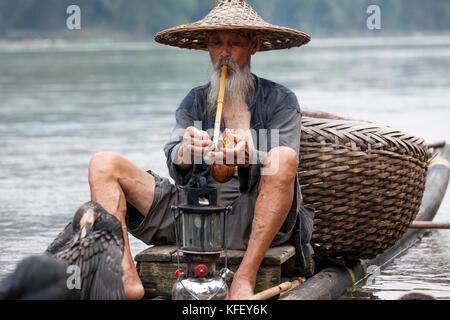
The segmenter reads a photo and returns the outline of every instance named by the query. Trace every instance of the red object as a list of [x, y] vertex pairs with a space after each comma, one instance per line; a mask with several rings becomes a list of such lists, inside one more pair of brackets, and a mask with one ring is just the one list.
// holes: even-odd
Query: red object
[[174, 275], [176, 276], [174, 277], [177, 277], [184, 272], [182, 270], [181, 268], [176, 270]]
[[208, 273], [208, 269], [206, 265], [202, 264], [200, 264], [195, 267], [195, 272], [198, 277], [206, 277]]

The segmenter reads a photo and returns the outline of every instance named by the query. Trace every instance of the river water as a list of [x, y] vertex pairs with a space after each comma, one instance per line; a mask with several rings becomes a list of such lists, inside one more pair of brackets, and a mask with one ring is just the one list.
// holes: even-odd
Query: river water
[[[209, 74], [209, 58], [207, 53], [166, 47], [152, 43], [73, 43], [42, 41], [16, 44], [0, 42], [0, 279], [13, 270], [17, 262], [26, 256], [41, 253], [72, 217], [77, 208], [89, 198], [87, 169], [90, 158], [96, 152], [108, 150], [120, 153], [144, 169], [150, 169], [168, 177], [163, 149], [174, 124], [174, 110], [191, 88], [206, 82]], [[450, 139], [450, 36], [420, 37], [338, 39], [314, 39], [304, 48], [255, 54], [252, 61], [252, 71], [258, 75], [286, 85], [296, 93], [303, 109], [324, 111], [389, 126], [422, 137], [428, 142]], [[450, 230], [432, 231], [406, 254], [393, 262], [367, 284], [351, 295], [357, 299], [395, 299], [401, 294], [410, 290], [426, 291], [441, 299], [450, 299]], [[448, 191], [435, 220], [450, 220], [450, 196]], [[131, 247], [133, 255], [147, 247], [131, 236]]]

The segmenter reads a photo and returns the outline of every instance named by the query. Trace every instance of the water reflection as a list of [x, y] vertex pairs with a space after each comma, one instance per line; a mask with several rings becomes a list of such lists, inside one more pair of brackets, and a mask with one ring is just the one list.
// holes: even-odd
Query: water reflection
[[424, 237], [406, 252], [398, 257], [380, 271], [378, 275], [371, 277], [370, 281], [366, 281], [353, 292], [348, 292], [340, 299], [371, 299], [394, 300], [409, 292], [413, 291], [431, 295], [438, 299], [446, 300], [450, 298], [450, 269], [448, 263], [448, 254], [450, 251], [450, 244], [447, 240], [450, 233], [447, 231], [434, 231], [426, 233]]

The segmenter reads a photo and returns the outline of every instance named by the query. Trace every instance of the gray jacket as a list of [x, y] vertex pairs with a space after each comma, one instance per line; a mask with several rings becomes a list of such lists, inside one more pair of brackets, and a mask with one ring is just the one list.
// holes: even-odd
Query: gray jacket
[[[226, 205], [236, 203], [237, 198], [248, 197], [250, 202], [256, 202], [257, 188], [261, 174], [261, 168], [264, 162], [264, 155], [274, 147], [279, 146], [291, 147], [298, 155], [300, 145], [301, 123], [301, 110], [295, 94], [286, 87], [268, 80], [254, 76], [254, 94], [247, 98], [248, 109], [251, 114], [250, 126], [255, 147], [258, 151], [258, 161], [245, 169], [238, 167], [237, 173], [233, 179], [226, 183], [217, 183], [209, 174], [209, 166], [205, 163], [195, 166], [195, 170], [206, 177], [209, 185], [217, 187], [218, 191], [218, 205]], [[187, 127], [194, 126], [212, 135], [215, 119], [215, 113], [206, 112], [206, 101], [208, 84], [194, 88], [187, 94], [176, 111], [176, 124], [173, 130], [170, 142], [165, 145], [164, 150], [170, 175], [177, 185], [186, 185], [192, 176], [194, 165], [185, 175], [179, 172], [176, 165], [178, 150], [181, 145], [184, 132]], [[302, 221], [296, 221], [301, 211], [302, 197], [298, 177], [295, 182], [294, 199], [288, 217], [272, 243], [273, 247], [289, 240], [303, 220], [302, 229], [306, 228], [301, 237], [308, 243], [312, 229], [312, 216], [306, 217], [300, 217]], [[235, 209], [241, 208], [241, 212], [232, 214], [247, 215], [248, 219], [238, 218], [234, 226], [245, 230], [238, 232], [231, 228], [232, 238], [236, 238], [236, 242], [230, 244], [236, 248], [245, 247], [251, 230], [249, 226], [242, 226], [242, 224], [251, 224], [253, 216], [253, 210], [248, 210], [250, 206], [239, 206]], [[239, 237], [244, 237], [244, 241], [240, 246], [237, 242]], [[221, 131], [225, 129], [222, 121]]]

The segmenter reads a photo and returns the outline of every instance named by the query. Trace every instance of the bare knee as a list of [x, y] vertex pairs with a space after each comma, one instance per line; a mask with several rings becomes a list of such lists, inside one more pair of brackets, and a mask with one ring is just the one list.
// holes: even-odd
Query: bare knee
[[117, 153], [111, 152], [99, 152], [94, 154], [90, 160], [88, 169], [89, 173], [88, 174], [90, 183], [94, 183], [99, 180], [111, 179], [117, 176], [119, 165], [120, 157]]

